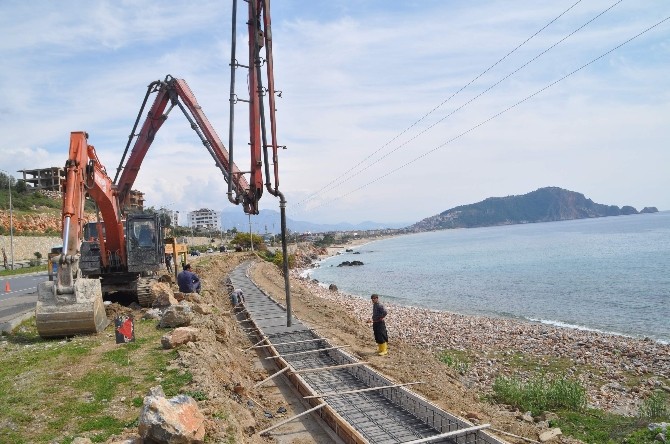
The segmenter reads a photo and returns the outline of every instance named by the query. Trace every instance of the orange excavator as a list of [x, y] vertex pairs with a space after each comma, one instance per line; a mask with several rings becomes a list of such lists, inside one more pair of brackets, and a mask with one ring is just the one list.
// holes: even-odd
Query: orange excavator
[[[133, 213], [129, 209], [130, 191], [139, 172], [142, 162], [158, 131], [175, 107], [181, 110], [223, 174], [228, 186], [228, 200], [243, 207], [246, 214], [258, 214], [258, 202], [262, 195], [264, 185], [268, 192], [280, 199], [282, 234], [285, 239], [285, 200], [278, 188], [277, 144], [274, 114], [275, 96], [272, 68], [272, 46], [268, 3], [264, 0], [248, 1], [249, 65], [243, 65], [236, 61], [234, 38], [231, 56], [231, 105], [229, 150], [225, 148], [185, 81], [168, 75], [164, 80], [153, 82], [149, 85], [113, 182], [108, 176], [85, 132], [71, 132], [64, 188], [62, 219], [63, 248], [56, 260], [58, 264], [56, 279], [39, 284], [35, 320], [41, 337], [60, 337], [99, 332], [109, 324], [105, 314], [103, 299], [115, 293], [131, 293], [143, 307], [152, 303], [150, 288], [164, 260], [163, 234], [159, 216]], [[238, 101], [249, 102], [250, 142], [250, 170], [244, 173], [233, 163], [233, 107]], [[248, 68], [249, 100], [238, 99], [234, 92], [234, 71], [239, 68]], [[84, 218], [84, 206], [88, 197], [97, 205], [98, 221], [88, 224]], [[149, 97], [154, 92], [156, 97], [140, 130], [136, 132]], [[268, 96], [271, 141], [268, 141], [263, 96]], [[288, 270], [285, 240], [283, 244], [285, 284], [288, 298]], [[270, 180], [269, 155], [268, 148], [272, 148], [272, 159], [274, 166], [274, 185]], [[261, 65], [266, 66], [267, 88], [262, 85]], [[233, 37], [235, 34], [236, 0], [233, 0]], [[259, 55], [262, 47], [266, 49], [264, 59]], [[267, 180], [263, 183], [263, 163]], [[128, 157], [128, 151], [134, 138], [135, 142]]]

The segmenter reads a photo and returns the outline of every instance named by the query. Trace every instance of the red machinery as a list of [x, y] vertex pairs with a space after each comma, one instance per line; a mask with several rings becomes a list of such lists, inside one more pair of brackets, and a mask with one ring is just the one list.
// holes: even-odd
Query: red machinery
[[[235, 40], [237, 0], [233, 0], [233, 45], [231, 53], [231, 77], [229, 150], [225, 148], [185, 81], [168, 75], [163, 81], [155, 81], [149, 85], [113, 182], [107, 175], [92, 146], [88, 145], [86, 132], [73, 132], [71, 138], [63, 205], [63, 251], [58, 258], [58, 276], [55, 282], [48, 281], [39, 285], [36, 319], [39, 334], [45, 338], [97, 332], [107, 325], [103, 304], [103, 294], [118, 291], [133, 292], [143, 306], [151, 303], [149, 287], [164, 258], [161, 228], [157, 217], [124, 213], [128, 198], [144, 158], [157, 132], [175, 105], [182, 111], [221, 171], [228, 184], [228, 199], [233, 203], [242, 205], [246, 214], [257, 214], [259, 200], [263, 192], [263, 164], [265, 164], [265, 187], [271, 194], [280, 198], [281, 220], [285, 283], [287, 299], [287, 321], [290, 326], [290, 289], [288, 281], [288, 255], [286, 249], [285, 199], [278, 189], [278, 165], [275, 117], [275, 99], [269, 7], [269, 0], [252, 0], [248, 2], [249, 65], [239, 64], [235, 58]], [[240, 101], [249, 102], [250, 168], [245, 174], [233, 162], [233, 139], [234, 105]], [[87, 195], [95, 202], [102, 216], [102, 222], [98, 221], [94, 235], [84, 236], [83, 210]], [[239, 99], [235, 93], [235, 69], [248, 68], [249, 100]], [[149, 97], [153, 92], [157, 95], [138, 134], [136, 131]], [[263, 96], [268, 96], [270, 128], [270, 143], [267, 135]], [[266, 67], [267, 88], [262, 86], [262, 65]], [[270, 172], [268, 147], [272, 149], [273, 173]], [[127, 161], [124, 165], [131, 143], [137, 137]], [[260, 50], [265, 47], [265, 58], [261, 59]]]

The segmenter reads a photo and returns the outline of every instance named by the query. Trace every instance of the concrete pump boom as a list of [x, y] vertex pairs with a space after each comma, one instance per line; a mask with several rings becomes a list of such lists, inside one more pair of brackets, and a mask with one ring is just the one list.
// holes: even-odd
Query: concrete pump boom
[[[114, 181], [118, 189], [120, 205], [124, 207], [143, 160], [156, 134], [167, 118], [171, 110], [176, 106], [182, 111], [221, 171], [227, 183], [232, 186], [235, 196], [229, 200], [233, 203], [243, 205], [244, 212], [250, 214], [258, 214], [258, 202], [263, 192], [262, 169], [262, 160], [259, 152], [252, 150], [249, 182], [237, 166], [231, 162], [227, 151], [216, 132], [208, 120], [186, 82], [168, 75], [163, 81], [154, 81], [149, 86], [122, 158]], [[150, 94], [158, 93], [138, 134], [135, 132]], [[124, 167], [123, 163], [132, 140], [136, 135], [137, 138]], [[169, 102], [171, 106], [165, 111]]]

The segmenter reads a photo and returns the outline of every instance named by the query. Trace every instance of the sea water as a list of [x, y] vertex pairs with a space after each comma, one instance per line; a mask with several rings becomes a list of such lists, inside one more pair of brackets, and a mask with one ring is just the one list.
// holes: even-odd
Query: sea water
[[[553, 222], [466, 229], [453, 229], [398, 236], [353, 247], [354, 251], [330, 257], [308, 272], [310, 277], [327, 286], [333, 282], [342, 291], [368, 299], [370, 294], [379, 293], [384, 302], [472, 315], [506, 317], [567, 327], [649, 338], [666, 343], [670, 342], [670, 212]], [[341, 262], [360, 260], [365, 265], [337, 267]]]

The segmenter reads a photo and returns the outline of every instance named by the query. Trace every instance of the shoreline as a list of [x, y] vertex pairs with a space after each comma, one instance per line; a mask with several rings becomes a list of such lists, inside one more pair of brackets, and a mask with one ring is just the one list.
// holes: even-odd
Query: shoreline
[[[650, 340], [665, 346], [670, 345], [670, 340], [652, 338], [647, 336], [635, 336], [621, 332], [613, 331], [606, 331], [584, 325], [572, 324], [567, 324], [561, 321], [550, 319], [533, 319], [522, 316], [520, 317], [491, 314], [485, 314], [465, 313], [426, 307], [397, 304], [396, 305], [410, 308], [423, 309], [430, 311], [443, 312], [458, 315], [498, 319], [515, 321], [525, 323], [541, 325], [553, 328], [590, 332], [636, 340]], [[338, 254], [347, 249], [359, 247], [381, 240], [392, 238], [397, 236], [388, 235], [379, 238], [371, 239], [360, 239], [346, 244], [342, 246], [326, 248], [326, 254], [319, 255], [318, 259], [309, 267], [298, 269], [296, 276], [312, 279], [310, 273], [311, 270], [318, 268], [323, 261]], [[320, 284], [327, 289], [329, 284], [337, 285], [336, 281], [328, 284], [322, 283]], [[365, 296], [359, 295], [357, 296], [365, 301]], [[350, 294], [352, 297], [357, 295]]]
[[[399, 305], [382, 300], [389, 313], [387, 320], [391, 351], [395, 342], [402, 342], [419, 347], [434, 355], [444, 350], [454, 350], [473, 355], [468, 370], [462, 377], [466, 386], [489, 393], [496, 378], [502, 376], [514, 376], [526, 380], [532, 376], [532, 372], [518, 369], [519, 354], [535, 362], [531, 367], [542, 368], [564, 368], [564, 376], [578, 379], [586, 387], [589, 406], [628, 416], [635, 415], [641, 401], [658, 389], [670, 393], [670, 344], [655, 340], [527, 320], [463, 314], [431, 309]], [[310, 268], [292, 270], [292, 276], [306, 285], [314, 296], [345, 308], [363, 323], [369, 317], [370, 303], [362, 297], [332, 290], [308, 277]], [[319, 256], [319, 261], [335, 255], [340, 251], [383, 239], [362, 239], [337, 248], [327, 248], [327, 254]]]

